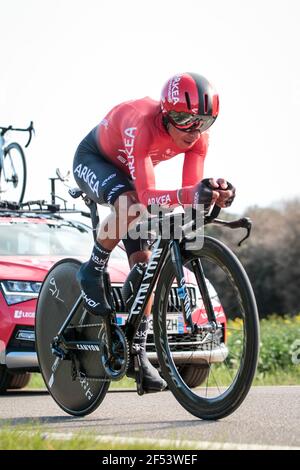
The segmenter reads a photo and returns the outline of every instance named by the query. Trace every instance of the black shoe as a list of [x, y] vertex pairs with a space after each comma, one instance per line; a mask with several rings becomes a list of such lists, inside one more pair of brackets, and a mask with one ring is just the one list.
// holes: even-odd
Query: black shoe
[[[145, 393], [150, 393], [159, 392], [163, 390], [167, 387], [167, 383], [165, 381], [160, 375], [158, 371], [150, 362], [144, 349], [140, 349], [137, 353], [139, 357], [142, 371], [142, 387]], [[126, 375], [131, 378], [137, 379], [135, 378], [137, 373], [134, 369], [134, 356], [131, 356], [129, 364]]]
[[104, 273], [98, 270], [96, 275], [89, 267], [87, 262], [82, 264], [77, 274], [77, 279], [79, 283], [82, 290], [84, 306], [89, 312], [95, 315], [105, 317], [112, 313], [112, 309], [107, 300], [105, 292], [104, 279]]

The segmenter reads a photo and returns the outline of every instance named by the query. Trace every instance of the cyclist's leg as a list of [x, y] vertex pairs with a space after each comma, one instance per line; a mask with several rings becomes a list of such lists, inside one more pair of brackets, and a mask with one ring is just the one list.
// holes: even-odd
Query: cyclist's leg
[[[139, 356], [139, 361], [142, 369], [143, 379], [142, 383], [144, 391], [149, 392], [155, 392], [162, 391], [167, 385], [163, 378], [159, 374], [158, 370], [151, 364], [147, 356], [146, 351], [147, 336], [149, 329], [149, 317], [152, 309], [153, 299], [151, 298], [146, 306], [143, 317], [133, 341], [134, 348]], [[139, 262], [148, 262], [151, 255], [148, 245], [141, 240], [134, 240], [130, 238], [129, 233], [127, 239], [122, 239], [128, 256], [130, 267]], [[134, 367], [133, 357], [131, 357], [127, 373], [127, 377], [136, 378]]]
[[[127, 238], [123, 238], [123, 242], [128, 258], [130, 269], [137, 263], [148, 263], [150, 259], [151, 255], [151, 251], [147, 243], [140, 239], [134, 239], [130, 238], [129, 232], [126, 237]], [[149, 317], [151, 312], [153, 301], [152, 295], [144, 311], [144, 316]]]
[[[95, 145], [91, 132], [79, 146], [74, 159], [74, 177], [80, 188], [92, 199], [100, 204], [111, 204], [115, 208], [102, 223], [98, 231], [97, 238], [90, 260], [83, 264], [79, 272], [79, 280], [84, 291], [86, 307], [94, 313], [98, 314], [109, 313], [109, 306], [106, 299], [102, 272], [108, 260], [111, 251], [122, 238], [128, 255], [129, 263], [131, 267], [137, 262], [148, 262], [151, 253], [139, 239], [135, 240], [130, 237], [130, 233], [126, 236], [130, 225], [140, 214], [129, 216], [128, 212], [132, 205], [138, 202], [132, 181], [122, 172], [102, 156]], [[147, 359], [145, 348], [148, 328], [148, 319], [153, 301], [149, 301], [145, 312], [146, 316], [142, 322], [135, 339], [139, 350], [144, 379], [143, 386], [146, 391], [158, 391], [164, 389], [166, 384]], [[109, 234], [109, 227], [115, 228], [115, 234]], [[97, 307], [92, 310], [92, 305]]]
[[[82, 265], [78, 274], [78, 279], [82, 287], [85, 305], [91, 312], [100, 315], [105, 316], [110, 313], [111, 309], [105, 295], [103, 271], [107, 263], [111, 251], [125, 234], [128, 229], [128, 224], [133, 220], [132, 216], [127, 219], [127, 214], [120, 214], [120, 209], [125, 207], [118, 202], [121, 196], [126, 200], [128, 209], [136, 201], [133, 184], [131, 180], [119, 169], [105, 159], [100, 153], [93, 142], [92, 132], [80, 144], [75, 155], [73, 169], [75, 179], [79, 187], [93, 200], [99, 204], [109, 204], [113, 206], [113, 210], [100, 226], [97, 235], [97, 239], [93, 248], [90, 260]], [[119, 220], [122, 216], [122, 226], [119, 230]], [[106, 228], [113, 228], [111, 234]]]

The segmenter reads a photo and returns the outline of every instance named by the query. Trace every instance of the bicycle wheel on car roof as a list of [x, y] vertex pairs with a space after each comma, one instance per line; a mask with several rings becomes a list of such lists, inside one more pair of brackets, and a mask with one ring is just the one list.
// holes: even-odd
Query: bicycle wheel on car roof
[[[74, 259], [64, 259], [55, 264], [48, 273], [43, 283], [38, 299], [36, 317], [36, 345], [40, 369], [46, 385], [52, 397], [63, 410], [72, 415], [81, 416], [89, 414], [98, 407], [106, 395], [110, 382], [106, 380], [101, 363], [99, 351], [74, 350], [67, 359], [60, 360], [53, 354], [51, 346], [53, 339], [57, 334], [80, 295], [80, 288], [76, 279], [76, 275], [81, 263]], [[64, 338], [70, 341], [91, 341], [98, 342], [103, 330], [103, 326], [100, 320], [91, 315], [80, 304], [75, 315], [65, 331]]]
[[[195, 252], [182, 249], [182, 262], [187, 269], [184, 275], [189, 277], [188, 294], [191, 302], [193, 322], [199, 324], [198, 333], [189, 333], [184, 325], [181, 306], [178, 300], [172, 305], [170, 292], [177, 285], [173, 263], [170, 257], [166, 261], [158, 282], [155, 297], [153, 318], [156, 349], [162, 373], [176, 399], [188, 411], [201, 419], [220, 419], [230, 414], [240, 406], [249, 391], [255, 374], [259, 349], [259, 323], [255, 298], [247, 275], [238, 259], [224, 244], [210, 237], [205, 237], [203, 247]], [[187, 371], [196, 367], [203, 368], [205, 372], [203, 382], [198, 387], [190, 389]], [[205, 289], [199, 284], [206, 283], [206, 291], [216, 316], [217, 324], [214, 330], [208, 322], [207, 315], [209, 301], [205, 300]], [[196, 289], [191, 290], [191, 278]]]
[[0, 168], [0, 195], [1, 199], [21, 203], [24, 197], [26, 186], [27, 173], [25, 155], [21, 146], [17, 143], [11, 143], [5, 148], [3, 157], [2, 168]]

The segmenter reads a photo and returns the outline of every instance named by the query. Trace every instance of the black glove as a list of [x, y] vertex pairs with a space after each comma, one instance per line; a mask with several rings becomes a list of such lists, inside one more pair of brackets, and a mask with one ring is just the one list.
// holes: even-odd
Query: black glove
[[213, 195], [213, 190], [212, 186], [211, 186], [208, 178], [206, 178], [199, 182], [194, 188], [195, 188], [192, 206], [195, 210], [197, 204], [203, 204], [205, 209], [208, 209], [211, 204]]
[[[195, 189], [193, 203], [193, 207], [195, 208], [197, 204], [203, 204], [205, 209], [208, 209], [213, 201], [213, 192], [219, 193], [219, 198], [215, 201], [217, 205], [228, 207], [231, 205], [235, 197], [235, 187], [231, 183], [227, 182], [227, 189], [221, 189], [221, 187], [214, 187], [210, 182], [210, 178], [204, 179], [195, 186]], [[230, 190], [233, 194], [223, 202], [224, 193]]]

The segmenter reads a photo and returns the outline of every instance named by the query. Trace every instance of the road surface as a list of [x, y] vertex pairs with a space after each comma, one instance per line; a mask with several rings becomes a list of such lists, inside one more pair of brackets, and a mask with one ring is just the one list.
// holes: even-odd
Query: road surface
[[188, 441], [200, 447], [200, 443], [211, 443], [213, 447], [222, 444], [225, 448], [250, 447], [266, 448], [270, 446], [281, 447], [300, 447], [300, 386], [280, 387], [253, 387], [240, 409], [223, 420], [214, 422], [202, 421], [192, 416], [180, 406], [169, 391], [140, 397], [133, 391], [122, 392], [118, 391], [109, 392], [100, 406], [94, 413], [82, 418], [76, 418], [68, 415], [61, 410], [47, 393], [23, 391], [0, 397], [0, 427], [17, 424], [35, 427], [33, 421], [40, 429], [62, 434], [80, 432], [84, 430], [94, 435], [157, 440], [162, 439]]

